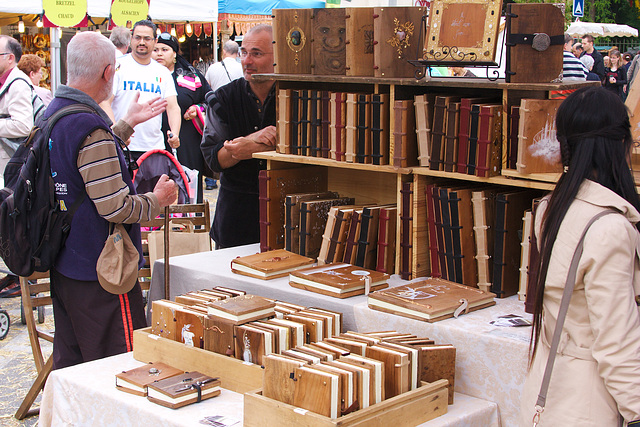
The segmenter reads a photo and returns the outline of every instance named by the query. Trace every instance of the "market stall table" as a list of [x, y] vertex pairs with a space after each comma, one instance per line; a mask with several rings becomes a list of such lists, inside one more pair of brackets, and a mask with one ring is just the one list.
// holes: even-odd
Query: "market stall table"
[[[47, 381], [41, 405], [39, 425], [45, 427], [61, 425], [80, 426], [126, 426], [161, 425], [166, 427], [179, 426], [196, 426], [205, 417], [219, 415], [229, 417], [239, 421], [235, 426], [242, 426], [244, 397], [240, 394], [223, 389], [220, 396], [174, 410], [151, 403], [147, 399], [117, 390], [115, 386], [115, 374], [125, 370], [132, 369], [144, 364], [133, 359], [132, 352], [119, 355], [51, 372]], [[475, 425], [488, 427], [499, 426], [497, 405], [492, 402], [455, 393], [455, 405], [448, 405], [448, 413], [424, 424], [425, 427], [450, 427]]]

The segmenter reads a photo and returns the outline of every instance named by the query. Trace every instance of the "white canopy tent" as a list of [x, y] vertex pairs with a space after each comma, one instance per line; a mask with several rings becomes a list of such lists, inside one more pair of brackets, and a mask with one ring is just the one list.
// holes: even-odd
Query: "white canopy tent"
[[574, 37], [581, 37], [586, 34], [589, 34], [595, 37], [638, 37], [638, 30], [627, 25], [606, 23], [601, 23], [581, 22], [577, 21], [572, 23], [567, 30], [566, 33]]

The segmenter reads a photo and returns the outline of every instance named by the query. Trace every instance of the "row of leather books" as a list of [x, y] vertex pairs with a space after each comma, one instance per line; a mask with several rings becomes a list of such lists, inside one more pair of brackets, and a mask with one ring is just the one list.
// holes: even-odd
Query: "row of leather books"
[[347, 332], [332, 340], [327, 340], [312, 347], [317, 352], [313, 358], [302, 355], [272, 355], [265, 357], [263, 385], [263, 396], [270, 398], [335, 419], [341, 416], [370, 406], [419, 387], [421, 381], [431, 382], [441, 379], [449, 380], [449, 404], [453, 403], [456, 349], [451, 345], [438, 345], [432, 340], [392, 331], [365, 333]]
[[404, 77], [414, 77], [416, 69], [408, 60], [415, 60], [417, 51], [421, 40], [420, 35], [423, 15], [427, 12], [425, 7], [360, 7], [356, 8], [290, 9], [273, 9], [274, 50], [275, 72], [281, 74], [304, 74], [327, 75], [370, 76], [391, 78]]
[[534, 199], [540, 196], [540, 191], [534, 190], [491, 188], [478, 186], [444, 185], [425, 185], [426, 213], [429, 256], [432, 277], [443, 279], [492, 292], [501, 298], [516, 294], [519, 289], [520, 278], [523, 225], [523, 218], [526, 210], [531, 208]]

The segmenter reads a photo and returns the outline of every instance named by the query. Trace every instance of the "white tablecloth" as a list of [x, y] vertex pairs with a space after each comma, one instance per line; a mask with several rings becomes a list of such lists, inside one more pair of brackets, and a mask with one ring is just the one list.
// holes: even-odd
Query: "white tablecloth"
[[[115, 373], [141, 366], [143, 364], [133, 359], [132, 352], [51, 372], [47, 381], [41, 405], [39, 425], [44, 427], [53, 426], [92, 426], [136, 426], [202, 426], [198, 421], [207, 416], [221, 415], [230, 417], [240, 421], [236, 426], [242, 426], [244, 400], [243, 395], [223, 389], [220, 396], [174, 410], [149, 402], [146, 398], [119, 391], [115, 386]], [[424, 424], [425, 427], [457, 427], [464, 426], [493, 427], [499, 426], [497, 405], [491, 402], [456, 393], [454, 405], [448, 406], [448, 413]]]

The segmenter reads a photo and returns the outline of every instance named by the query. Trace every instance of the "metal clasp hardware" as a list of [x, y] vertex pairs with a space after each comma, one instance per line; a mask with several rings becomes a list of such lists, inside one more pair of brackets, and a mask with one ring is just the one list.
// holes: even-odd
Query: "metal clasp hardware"
[[533, 427], [535, 427], [538, 425], [540, 417], [544, 409], [542, 406], [538, 405], [536, 405], [536, 412], [533, 417]]

